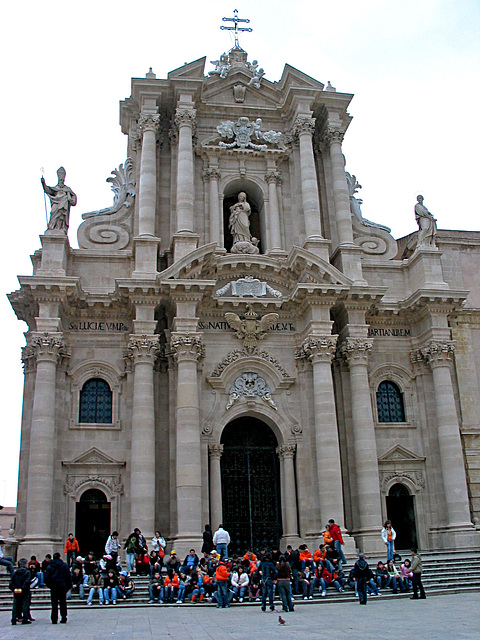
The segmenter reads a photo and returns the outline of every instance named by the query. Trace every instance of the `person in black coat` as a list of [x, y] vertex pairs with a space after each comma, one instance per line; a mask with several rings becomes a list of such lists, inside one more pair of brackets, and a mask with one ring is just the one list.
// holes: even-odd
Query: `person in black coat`
[[54, 555], [45, 572], [45, 585], [50, 588], [51, 594], [51, 620], [52, 624], [57, 624], [58, 620], [58, 609], [60, 606], [61, 623], [65, 624], [67, 621], [67, 607], [66, 594], [71, 589], [72, 585], [71, 575], [68, 566], [61, 559], [60, 553], [56, 552]]
[[201, 550], [202, 553], [206, 553], [210, 554], [214, 547], [213, 542], [213, 536], [210, 524], [206, 524], [205, 529], [203, 533], [203, 542]]
[[360, 605], [367, 605], [367, 583], [373, 578], [373, 574], [367, 562], [363, 553], [360, 553], [358, 561], [355, 564], [352, 572], [356, 582]]
[[12, 592], [14, 596], [12, 610], [12, 615], [11, 624], [15, 626], [20, 619], [23, 624], [31, 624], [30, 606], [31, 596], [30, 585], [32, 578], [31, 573], [27, 567], [27, 559], [23, 558], [19, 562], [19, 568], [12, 574], [9, 584], [9, 588]]

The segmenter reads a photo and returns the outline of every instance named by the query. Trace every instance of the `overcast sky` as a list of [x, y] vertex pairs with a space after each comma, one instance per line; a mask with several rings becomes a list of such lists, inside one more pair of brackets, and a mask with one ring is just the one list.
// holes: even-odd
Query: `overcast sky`
[[40, 184], [40, 167], [44, 167], [47, 184], [56, 184], [56, 169], [62, 164], [67, 170], [66, 182], [77, 194], [78, 204], [72, 211], [69, 234], [71, 246], [77, 247], [76, 233], [82, 213], [108, 206], [114, 201], [106, 177], [126, 157], [126, 139], [119, 127], [119, 101], [129, 96], [131, 77], [144, 77], [150, 65], [158, 78], [165, 78], [169, 71], [204, 56], [213, 61], [234, 45], [232, 35], [220, 30], [221, 18], [239, 10], [239, 18], [249, 18], [254, 32], [241, 36], [240, 45], [264, 68], [267, 80], [278, 81], [286, 62], [326, 84], [328, 80], [340, 91], [356, 94], [348, 110], [354, 118], [343, 144], [348, 169], [360, 181], [364, 218], [390, 226], [396, 239], [417, 229], [412, 210], [419, 192], [443, 229], [480, 230], [478, 201], [480, 128], [477, 115], [480, 81], [480, 3], [476, 0], [361, 0], [313, 1], [257, 0], [165, 3], [141, 0], [110, 3], [98, 1], [60, 2], [46, 0], [41, 3], [12, 3], [3, 11], [0, 52], [3, 92], [0, 108], [3, 126], [1, 164], [4, 238], [2, 250], [0, 311], [4, 338], [1, 395], [2, 416], [0, 438], [0, 505], [15, 506], [23, 383], [20, 355], [26, 326], [17, 320], [4, 294], [18, 289], [17, 275], [31, 275], [30, 255], [40, 247], [39, 236], [46, 228], [44, 199]]

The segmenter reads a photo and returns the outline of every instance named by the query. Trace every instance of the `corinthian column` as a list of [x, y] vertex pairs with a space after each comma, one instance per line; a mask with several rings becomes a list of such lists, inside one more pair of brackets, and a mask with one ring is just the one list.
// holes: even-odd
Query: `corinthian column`
[[202, 503], [201, 499], [202, 479], [201, 456], [200, 421], [197, 368], [198, 359], [204, 355], [204, 347], [199, 336], [194, 334], [171, 333], [171, 348], [177, 368], [176, 411], [176, 476], [177, 498], [177, 539], [186, 552], [200, 540], [202, 528]]
[[295, 477], [294, 459], [296, 450], [296, 444], [287, 444], [278, 447], [276, 451], [279, 456], [281, 465], [281, 474], [283, 529], [283, 541], [287, 544], [292, 544], [298, 541], [297, 500]]
[[140, 168], [139, 201], [139, 236], [155, 236], [156, 194], [156, 136], [158, 131], [160, 116], [156, 114], [141, 114], [139, 121], [139, 127], [142, 137], [141, 163]]
[[31, 423], [30, 448], [28, 471], [28, 490], [26, 516], [26, 542], [29, 546], [45, 544], [53, 539], [52, 520], [54, 489], [54, 475], [56, 454], [55, 423], [55, 414], [57, 402], [56, 391], [56, 367], [60, 357], [66, 355], [62, 333], [45, 334], [32, 337], [31, 346], [36, 358], [35, 387]]
[[316, 169], [313, 151], [312, 138], [315, 128], [315, 119], [311, 117], [300, 116], [295, 120], [292, 133], [299, 140], [300, 162], [300, 171], [302, 194], [302, 200], [306, 234], [307, 238], [321, 238], [320, 214], [319, 195], [318, 190]]
[[159, 347], [158, 336], [143, 336], [131, 336], [128, 346], [128, 355], [132, 360], [134, 371], [133, 406], [132, 411], [132, 436], [130, 474], [131, 487], [130, 492], [131, 500], [131, 521], [130, 528], [139, 527], [145, 536], [153, 535], [155, 527], [155, 437], [154, 390], [153, 378], [154, 363]]
[[431, 341], [425, 348], [421, 349], [423, 355], [432, 370], [435, 399], [435, 408], [440, 456], [449, 527], [460, 529], [472, 529], [463, 453], [450, 367], [454, 352], [454, 343], [450, 341], [439, 342]]
[[275, 250], [281, 250], [280, 218], [277, 186], [281, 180], [281, 176], [280, 172], [274, 169], [271, 169], [266, 172], [265, 177], [268, 184], [269, 195], [270, 229], [270, 240], [269, 238], [270, 251]]
[[341, 344], [340, 351], [348, 364], [349, 370], [351, 397], [353, 436], [353, 441], [355, 456], [355, 471], [357, 487], [357, 498], [359, 506], [359, 527], [357, 539], [358, 545], [362, 551], [371, 552], [380, 551], [378, 536], [378, 527], [382, 517], [381, 511], [377, 451], [367, 367], [368, 359], [372, 349], [373, 341], [360, 338], [349, 338]]
[[214, 532], [223, 521], [221, 474], [220, 462], [224, 447], [222, 444], [212, 444], [208, 446], [210, 462], [210, 523]]
[[313, 371], [313, 392], [315, 417], [315, 433], [316, 455], [319, 495], [320, 518], [323, 524], [333, 517], [337, 523], [344, 523], [343, 492], [340, 459], [340, 452], [331, 364], [336, 351], [337, 335], [324, 335], [322, 336], [310, 336], [303, 343], [301, 353], [311, 360]]
[[329, 147], [332, 171], [334, 201], [339, 244], [353, 244], [353, 233], [351, 220], [350, 199], [346, 177], [344, 163], [344, 157], [342, 151], [342, 144], [344, 133], [342, 130], [334, 127], [328, 127], [323, 138]]
[[194, 109], [177, 108], [175, 116], [175, 122], [178, 128], [177, 184], [176, 200], [177, 218], [177, 233], [184, 232], [193, 232], [194, 228], [193, 210], [194, 204], [194, 172], [193, 149], [193, 129], [195, 124], [196, 110]]

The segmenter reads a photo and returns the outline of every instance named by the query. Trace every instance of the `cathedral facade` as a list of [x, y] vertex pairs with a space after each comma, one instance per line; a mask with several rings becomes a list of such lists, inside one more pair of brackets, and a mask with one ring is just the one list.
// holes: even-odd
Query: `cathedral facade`
[[128, 158], [109, 177], [115, 197], [112, 207], [84, 214], [78, 233], [78, 249], [71, 248], [67, 237], [69, 210], [77, 201], [59, 169], [57, 186], [43, 186], [52, 203], [50, 223], [33, 258], [33, 275], [20, 277], [20, 289], [9, 296], [17, 317], [28, 323], [23, 358], [25, 378], [16, 534], [24, 554], [52, 552], [72, 530], [80, 541], [81, 552], [100, 551], [109, 532], [116, 529], [124, 539], [136, 526], [148, 537], [158, 530], [171, 539], [180, 555], [193, 546], [198, 552], [204, 523], [229, 529], [235, 549], [318, 543], [326, 522], [333, 517], [345, 532], [346, 550], [375, 553], [384, 549], [379, 530], [388, 516], [398, 533], [397, 548], [466, 549], [479, 546], [480, 478], [480, 287], [480, 232], [438, 231], [422, 199], [415, 208], [419, 231], [396, 242], [386, 227], [363, 218], [356, 179], [345, 170], [342, 142], [352, 118], [347, 111], [352, 95], [338, 92], [286, 64], [280, 81], [271, 83], [238, 45], [206, 72], [204, 57], [157, 79], [151, 70], [145, 78], [132, 80], [132, 95], [120, 105], [120, 125], [128, 140]]

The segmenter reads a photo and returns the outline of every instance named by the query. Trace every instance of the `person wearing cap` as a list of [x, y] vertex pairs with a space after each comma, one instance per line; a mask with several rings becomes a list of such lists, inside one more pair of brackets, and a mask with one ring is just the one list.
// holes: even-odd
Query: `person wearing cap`
[[167, 572], [169, 568], [177, 574], [179, 573], [180, 569], [180, 563], [177, 557], [176, 552], [175, 550], [172, 550], [170, 556], [170, 557], [165, 564], [167, 570]]
[[367, 585], [370, 580], [373, 579], [373, 574], [367, 562], [364, 554], [360, 552], [359, 558], [355, 564], [352, 571], [355, 581], [360, 605], [367, 605]]
[[11, 577], [12, 576], [14, 572], [13, 562], [13, 558], [4, 555], [5, 541], [4, 539], [0, 539], [0, 565], [5, 566], [6, 566], [9, 573]]
[[135, 585], [133, 581], [128, 574], [128, 571], [122, 570], [119, 575], [119, 583], [117, 587], [118, 597], [125, 600], [128, 596], [132, 595], [135, 589]]

